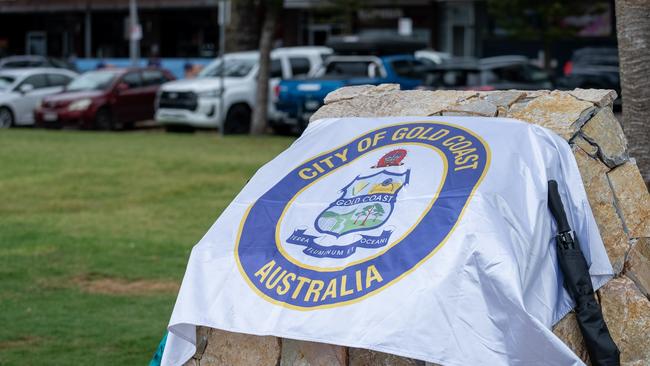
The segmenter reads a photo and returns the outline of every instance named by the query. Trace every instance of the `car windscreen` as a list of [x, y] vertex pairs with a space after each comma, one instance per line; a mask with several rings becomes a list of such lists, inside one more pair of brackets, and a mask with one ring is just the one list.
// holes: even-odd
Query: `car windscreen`
[[232, 77], [239, 78], [247, 76], [251, 72], [252, 68], [256, 65], [257, 61], [256, 59], [226, 59], [225, 64], [223, 64], [221, 60], [218, 60], [209, 65], [199, 73], [198, 77], [218, 77], [222, 75], [225, 77]]
[[6, 75], [0, 75], [0, 90], [8, 90], [13, 83], [14, 83], [15, 79], [14, 77]]
[[369, 77], [369, 66], [374, 63], [371, 61], [332, 61], [326, 65], [325, 69], [324, 76], [349, 77]]
[[83, 74], [74, 80], [67, 86], [66, 90], [71, 91], [101, 90], [104, 90], [108, 88], [119, 74], [117, 71], [104, 70], [100, 71], [93, 71]]

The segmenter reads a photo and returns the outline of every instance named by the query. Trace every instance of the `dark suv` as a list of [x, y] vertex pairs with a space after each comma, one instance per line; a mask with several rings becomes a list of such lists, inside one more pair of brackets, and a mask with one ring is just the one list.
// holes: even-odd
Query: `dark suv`
[[480, 59], [464, 58], [460, 59], [454, 58], [448, 60], [430, 70], [424, 84], [426, 89], [454, 89], [477, 90], [498, 90], [519, 89], [523, 90], [540, 89], [551, 89], [553, 85], [550, 77], [544, 70], [534, 65], [525, 56], [499, 56]]
[[619, 60], [617, 48], [609, 47], [591, 47], [576, 50], [573, 54], [571, 60], [566, 63], [563, 68], [564, 76], [558, 80], [558, 87], [564, 89], [585, 88], [610, 89], [616, 90], [620, 96]]

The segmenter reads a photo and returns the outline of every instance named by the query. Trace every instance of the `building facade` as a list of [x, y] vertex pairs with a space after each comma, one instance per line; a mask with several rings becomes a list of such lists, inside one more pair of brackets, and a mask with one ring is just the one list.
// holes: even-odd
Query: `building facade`
[[[0, 54], [37, 54], [58, 57], [97, 57], [101, 58], [118, 57], [127, 57], [129, 52], [128, 35], [128, 0], [0, 0]], [[138, 0], [138, 17], [142, 28], [141, 55], [145, 57], [212, 57], [216, 54], [218, 39], [218, 0], [201, 0], [197, 1], [177, 0]]]
[[[324, 45], [330, 36], [344, 34], [403, 34], [424, 41], [430, 48], [457, 56], [479, 57], [509, 54], [518, 54], [541, 59], [554, 58], [556, 65], [563, 63], [575, 49], [588, 46], [616, 46], [614, 0], [578, 0], [567, 2], [486, 0], [284, 0], [284, 8], [279, 20], [276, 45], [290, 46], [305, 45]], [[129, 0], [0, 0], [0, 56], [10, 54], [40, 54], [58, 57], [103, 58], [128, 57], [129, 51], [127, 32]], [[142, 36], [140, 53], [142, 57], [214, 57], [219, 47], [218, 0], [137, 0]], [[233, 23], [260, 22], [261, 12], [249, 11]], [[250, 8], [255, 8], [255, 0], [239, 0], [238, 9], [247, 9], [239, 5], [251, 3]]]

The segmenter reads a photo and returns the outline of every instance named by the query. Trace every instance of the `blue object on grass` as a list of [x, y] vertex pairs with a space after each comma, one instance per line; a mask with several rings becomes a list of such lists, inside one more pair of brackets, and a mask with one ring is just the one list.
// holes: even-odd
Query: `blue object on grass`
[[166, 343], [168, 332], [165, 332], [165, 333], [159, 344], [155, 353], [153, 357], [149, 363], [149, 366], [160, 366], [161, 364], [163, 354]]

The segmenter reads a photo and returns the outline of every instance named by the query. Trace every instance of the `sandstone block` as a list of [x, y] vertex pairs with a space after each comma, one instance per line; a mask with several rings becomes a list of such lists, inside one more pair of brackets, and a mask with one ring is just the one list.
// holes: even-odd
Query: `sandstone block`
[[365, 92], [376, 87], [372, 85], [359, 85], [357, 86], [349, 86], [341, 88], [329, 93], [324, 99], [324, 103], [327, 104], [333, 103], [342, 100], [351, 99]]
[[482, 116], [489, 117], [494, 117], [497, 113], [497, 106], [487, 101], [483, 100], [473, 100], [466, 103], [451, 106], [446, 109], [442, 114], [447, 116], [460, 115]]
[[622, 270], [626, 253], [628, 248], [627, 237], [623, 228], [623, 224], [618, 215], [614, 206], [614, 197], [607, 179], [607, 167], [596, 159], [589, 157], [586, 153], [579, 149], [573, 151], [581, 173], [581, 175], [590, 205], [592, 210], [610, 260], [616, 273]]
[[186, 362], [183, 366], [199, 366], [200, 364], [200, 362], [196, 359], [192, 358]]
[[288, 339], [282, 339], [282, 354], [280, 366], [347, 366], [347, 349], [344, 347], [320, 343], [294, 340]]
[[523, 96], [527, 99], [532, 99], [547, 95], [551, 93], [551, 91], [549, 90], [528, 90], [530, 91], [525, 91], [525, 96]]
[[627, 142], [621, 126], [612, 112], [610, 108], [603, 108], [583, 126], [582, 133], [587, 140], [598, 146], [599, 157], [610, 167], [614, 167], [623, 163], [627, 160]]
[[197, 343], [196, 347], [196, 351], [193, 357], [199, 361], [202, 357], [206, 349], [210, 333], [212, 332], [212, 328], [200, 326], [196, 328], [196, 339]]
[[321, 118], [344, 117], [371, 117], [394, 116], [428, 116], [440, 113], [448, 107], [478, 94], [472, 91], [422, 91], [418, 90], [396, 91], [389, 87], [391, 83], [386, 86], [382, 85], [367, 90], [351, 99], [340, 100], [323, 106], [310, 118], [310, 122]]
[[585, 152], [592, 157], [596, 157], [597, 156], [598, 148], [597, 146], [593, 145], [588, 141], [583, 138], [582, 136], [578, 135], [572, 139], [572, 143], [573, 143]]
[[550, 129], [557, 133], [564, 138], [568, 140], [578, 131], [581, 126], [593, 113], [596, 110], [592, 103], [578, 100], [565, 92], [552, 92], [552, 93], [538, 97], [529, 102], [522, 108], [516, 111], [512, 112], [510, 116], [527, 122], [536, 124]]
[[650, 299], [650, 238], [639, 238], [629, 251], [627, 261], [625, 267], [626, 271], [626, 275], [634, 281], [642, 293]]
[[515, 103], [506, 111], [506, 116], [510, 118], [516, 118], [512, 116], [516, 114], [520, 111], [524, 108], [525, 108], [529, 101], [520, 101]]
[[351, 348], [349, 350], [349, 365], [352, 366], [425, 366], [425, 362], [423, 361], [407, 358], [385, 353], [363, 349]]
[[499, 107], [503, 107], [507, 108], [511, 106], [526, 95], [526, 93], [522, 91], [511, 90], [509, 91], [498, 91], [486, 93], [484, 95], [484, 100], [493, 104]]
[[606, 89], [583, 89], [577, 88], [572, 91], [568, 92], [573, 96], [578, 99], [589, 102], [593, 103], [598, 106], [601, 107], [607, 106], [613, 103], [617, 96], [617, 94], [614, 90]]
[[257, 336], [212, 329], [209, 334], [207, 343], [208, 345], [200, 361], [200, 366], [248, 366], [252, 365], [261, 366], [275, 366], [279, 363], [281, 352], [280, 340], [278, 338], [269, 336]]
[[631, 238], [650, 237], [650, 195], [642, 177], [635, 163], [631, 161], [620, 166], [608, 173], [609, 179], [613, 188], [617, 207], [621, 213], [629, 235]]
[[572, 312], [568, 314], [559, 322], [554, 326], [553, 333], [557, 336], [581, 359], [586, 363], [588, 359], [588, 355], [584, 340], [583, 338], [576, 319], [575, 312]]
[[628, 278], [624, 276], [613, 279], [599, 290], [604, 316], [613, 339], [621, 352], [621, 362], [632, 364], [640, 362], [644, 365], [650, 365], [650, 301], [640, 293], [635, 284]]

